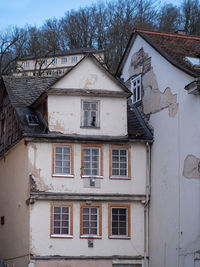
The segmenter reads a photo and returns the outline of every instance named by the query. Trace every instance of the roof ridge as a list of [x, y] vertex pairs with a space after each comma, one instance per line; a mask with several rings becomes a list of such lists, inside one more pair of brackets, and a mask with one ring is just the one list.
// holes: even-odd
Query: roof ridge
[[138, 29], [134, 28], [136, 29], [133, 29], [133, 33], [142, 33], [146, 34], [144, 33], [159, 35], [173, 37], [180, 38], [189, 39], [196, 40], [200, 40], [200, 36], [190, 35], [185, 35], [176, 33], [168, 32], [155, 31], [153, 30]]

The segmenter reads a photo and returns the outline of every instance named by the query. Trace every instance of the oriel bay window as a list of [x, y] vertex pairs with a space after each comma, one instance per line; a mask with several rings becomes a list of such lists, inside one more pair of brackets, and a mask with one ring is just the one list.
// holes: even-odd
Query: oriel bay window
[[52, 170], [53, 176], [73, 177], [74, 172], [73, 161], [73, 145], [69, 144], [53, 144], [53, 151]]
[[130, 179], [131, 175], [131, 170], [130, 151], [130, 147], [128, 146], [110, 146], [110, 178], [123, 179]]
[[81, 204], [80, 215], [81, 220], [80, 225], [80, 235], [83, 239], [84, 237], [87, 238], [89, 237], [94, 238], [100, 238], [102, 235], [102, 208], [100, 204], [95, 204], [89, 205], [85, 204]]
[[51, 206], [51, 237], [58, 237], [62, 238], [72, 237], [73, 233], [73, 208], [72, 204], [58, 203], [52, 203]]
[[97, 177], [102, 178], [103, 174], [103, 146], [101, 145], [91, 144], [93, 145], [82, 145], [82, 162], [81, 171], [82, 177]]
[[128, 205], [109, 205], [109, 238], [130, 238], [130, 206]]

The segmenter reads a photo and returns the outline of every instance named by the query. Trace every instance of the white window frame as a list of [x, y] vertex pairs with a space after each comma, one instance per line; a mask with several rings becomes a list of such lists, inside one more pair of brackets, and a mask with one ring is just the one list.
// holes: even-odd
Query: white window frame
[[131, 80], [131, 89], [132, 95], [131, 97], [132, 103], [136, 103], [142, 100], [142, 85], [141, 74]]
[[[84, 146], [83, 149], [83, 177], [100, 177], [101, 173], [101, 147], [91, 146]], [[92, 160], [92, 150], [98, 150], [98, 160], [97, 164], [98, 164], [97, 170], [97, 174], [96, 175], [92, 174], [92, 170], [97, 168], [92, 168], [92, 164], [94, 163]], [[86, 150], [86, 149], [90, 151], [90, 154], [87, 156], [91, 159], [89, 161], [85, 161], [85, 157], [84, 150]], [[84, 164], [87, 162], [88, 162], [90, 166], [89, 168], [84, 168]], [[85, 174], [85, 169], [89, 169], [90, 170], [90, 174]]]
[[[124, 206], [122, 205], [116, 206], [118, 205], [110, 205], [110, 219], [109, 223], [110, 225], [110, 229], [109, 238], [116, 238], [118, 239], [123, 238], [121, 239], [126, 238], [130, 238], [130, 231], [129, 233], [130, 229], [129, 229], [130, 227], [130, 217], [129, 219], [130, 213], [130, 206], [128, 205], [126, 206], [125, 204]], [[124, 209], [126, 210], [126, 234], [113, 234], [113, 225], [112, 227], [113, 219], [113, 209], [119, 209], [117, 210]], [[118, 220], [117, 221], [119, 225], [119, 219], [120, 215], [119, 214], [115, 215], [118, 216]], [[119, 226], [117, 227], [119, 228]], [[119, 231], [119, 229], [117, 230]]]
[[[67, 237], [72, 237], [72, 226], [74, 225], [71, 225], [72, 223], [72, 204], [60, 204], [52, 203], [52, 218], [51, 225], [51, 237], [60, 237], [58, 238]], [[68, 228], [68, 232], [67, 234], [59, 233], [54, 233], [55, 223], [56, 220], [55, 219], [54, 214], [55, 216], [55, 208], [58, 208], [56, 207], [61, 208], [61, 213], [57, 213], [62, 217], [62, 215], [68, 216], [68, 220], [67, 221], [68, 223], [66, 227], [65, 228]], [[63, 217], [56, 221], [59, 221], [60, 222], [61, 226], [56, 228], [59, 228], [61, 232], [64, 227], [63, 228], [62, 222], [63, 224]], [[68, 208], [68, 213], [64, 214], [63, 213], [63, 208]]]
[[[68, 144], [63, 145], [59, 144], [54, 144], [53, 147], [53, 154], [54, 152], [53, 159], [53, 176], [56, 177], [74, 177], [74, 175], [72, 173], [73, 168], [72, 167], [73, 163], [72, 160], [73, 154], [72, 149], [72, 145], [66, 145]], [[71, 157], [70, 158], [69, 160], [63, 160], [64, 156], [63, 150], [65, 149], [63, 148], [69, 148], [70, 150], [69, 156], [68, 154], [66, 155]], [[58, 147], [62, 149], [62, 153], [56, 153], [56, 148], [58, 148]], [[56, 161], [60, 161], [62, 162], [62, 166], [60, 166], [56, 165]], [[69, 166], [63, 166], [63, 162], [65, 162], [65, 161], [70, 163]], [[56, 156], [56, 154], [62, 154], [61, 159], [57, 159]], [[56, 168], [62, 168], [62, 172], [56, 172]], [[67, 172], [63, 172], [64, 167], [65, 168], [68, 169], [69, 167], [69, 173]]]
[[[100, 111], [100, 104], [98, 100], [93, 100], [95, 101], [89, 100], [82, 100], [81, 103], [82, 116], [81, 117], [81, 127], [90, 128], [99, 128], [100, 126], [100, 121], [99, 117]], [[87, 102], [91, 107], [93, 103], [94, 104], [97, 106], [97, 110], [95, 111], [90, 108], [88, 110], [89, 115], [88, 118], [88, 123], [90, 120], [90, 124], [89, 122], [87, 126], [85, 123], [85, 111], [87, 111], [84, 106]], [[95, 125], [92, 125], [93, 120], [92, 117], [92, 112], [96, 112], [95, 123]]]
[[48, 59], [44, 59], [43, 63], [45, 67], [46, 65], [47, 67], [48, 61]]
[[72, 56], [71, 59], [71, 63], [74, 63], [78, 61], [78, 57], [76, 56]]
[[53, 58], [52, 60], [52, 64], [55, 65], [57, 64], [57, 58]]
[[24, 68], [29, 68], [29, 61], [25, 61], [23, 64]]
[[68, 58], [66, 57], [62, 57], [61, 60], [61, 64], [66, 64], [68, 60]]
[[[111, 147], [111, 177], [120, 178], [128, 178], [129, 176], [129, 148], [125, 147]], [[118, 169], [120, 174], [120, 170], [123, 168], [120, 168], [120, 163], [125, 163], [120, 161], [120, 151], [124, 151], [122, 150], [126, 151], [126, 175], [124, 175], [118, 174], [120, 175], [113, 174], [113, 169]], [[113, 168], [113, 163], [117, 163], [119, 164], [119, 168]], [[118, 157], [119, 159], [119, 161], [117, 162], [113, 162], [113, 157]], [[119, 154], [117, 155], [113, 155], [113, 150], [118, 150]]]

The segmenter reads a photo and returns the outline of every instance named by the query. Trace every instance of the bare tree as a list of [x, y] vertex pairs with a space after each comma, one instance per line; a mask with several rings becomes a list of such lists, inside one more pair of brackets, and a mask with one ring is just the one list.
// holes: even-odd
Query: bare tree
[[181, 25], [181, 18], [179, 10], [179, 8], [171, 4], [164, 4], [161, 8], [159, 13], [158, 16], [158, 29], [162, 31], [173, 32], [174, 32], [180, 29]]
[[186, 33], [191, 34], [200, 34], [200, 4], [199, 0], [184, 0], [181, 6], [182, 10], [183, 23]]

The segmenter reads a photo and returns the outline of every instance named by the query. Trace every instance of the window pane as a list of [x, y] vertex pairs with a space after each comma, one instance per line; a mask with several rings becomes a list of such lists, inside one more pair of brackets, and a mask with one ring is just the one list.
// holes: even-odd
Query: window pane
[[111, 234], [114, 235], [122, 235], [126, 236], [127, 234], [127, 208], [111, 208], [111, 225], [112, 229]]

